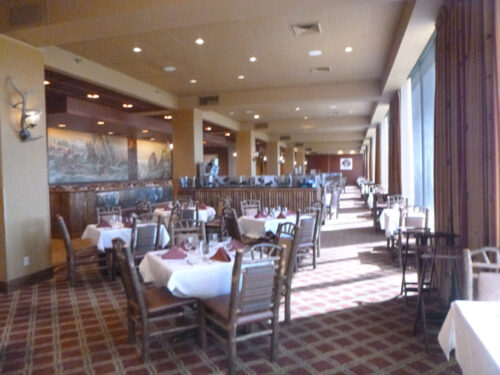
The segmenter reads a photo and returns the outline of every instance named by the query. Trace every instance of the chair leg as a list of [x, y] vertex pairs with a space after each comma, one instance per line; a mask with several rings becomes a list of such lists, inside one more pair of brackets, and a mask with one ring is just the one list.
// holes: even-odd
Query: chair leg
[[108, 281], [112, 281], [113, 279], [113, 255], [111, 250], [110, 249], [106, 249], [105, 251], [106, 267], [107, 271]]
[[236, 327], [231, 327], [228, 331], [228, 360], [229, 374], [231, 375], [235, 374], [235, 370], [236, 350]]
[[199, 337], [200, 347], [204, 350], [206, 349], [207, 345], [206, 325], [205, 314], [205, 310], [202, 301], [198, 302], [198, 308], [199, 330], [199, 334], [198, 332]]
[[142, 322], [142, 350], [144, 362], [149, 360], [149, 329], [147, 319], [143, 319]]
[[288, 287], [287, 289], [286, 287], [285, 296], [285, 322], [288, 323], [291, 321], [291, 292]]
[[272, 325], [271, 344], [270, 361], [273, 362], [277, 359], [278, 352], [279, 348], [279, 317], [278, 312], [276, 312], [272, 320]]
[[312, 251], [313, 259], [313, 269], [316, 269], [317, 263], [317, 251], [316, 247], [317, 249], [316, 243], [314, 243]]
[[68, 262], [67, 265], [67, 281], [71, 284], [69, 285], [74, 286], [75, 284], [75, 272], [74, 265], [70, 262]]

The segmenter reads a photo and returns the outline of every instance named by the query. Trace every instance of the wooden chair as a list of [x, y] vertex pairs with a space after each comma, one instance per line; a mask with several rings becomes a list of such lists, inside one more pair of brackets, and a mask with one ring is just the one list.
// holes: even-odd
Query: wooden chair
[[316, 223], [318, 220], [318, 211], [314, 210], [308, 215], [305, 217], [301, 217], [303, 216], [300, 210], [297, 213], [297, 219], [296, 224], [302, 228], [301, 233], [297, 236], [298, 244], [296, 265], [296, 269], [300, 266], [300, 262], [305, 256], [308, 251], [312, 249], [312, 254], [313, 262], [312, 260], [313, 269], [315, 269], [317, 264], [317, 258], [316, 260], [317, 253], [316, 248], [317, 244], [316, 237]]
[[335, 216], [338, 220], [339, 207], [340, 197], [340, 188], [333, 188], [329, 191], [330, 195], [330, 201], [329, 201], [326, 209], [326, 213], [331, 220], [333, 213], [334, 212], [335, 212]]
[[216, 209], [216, 215], [215, 219], [211, 221], [206, 223], [206, 228], [207, 234], [215, 233], [220, 237], [218, 238], [223, 238], [225, 226], [225, 224], [223, 221], [223, 212], [224, 208], [231, 208], [231, 198], [226, 197], [224, 198], [219, 198], [218, 203]]
[[153, 218], [153, 214], [151, 204], [149, 200], [139, 200], [135, 202], [135, 212], [138, 217], [141, 221], [151, 221]]
[[283, 274], [283, 287], [282, 294], [285, 299], [285, 322], [290, 322], [291, 318], [291, 301], [292, 281], [295, 269], [297, 256], [298, 244], [299, 244], [298, 239], [300, 235], [301, 227], [291, 223], [280, 223], [278, 227], [275, 243], [282, 248], [284, 260], [284, 264], [282, 268]]
[[[279, 310], [281, 285], [282, 281], [281, 274], [282, 261], [279, 256], [266, 256], [253, 260], [243, 260], [244, 252], [238, 249], [235, 255], [235, 260], [233, 268], [231, 290], [230, 294], [204, 300], [204, 318], [210, 321], [212, 325], [202, 324], [206, 331], [218, 340], [226, 343], [228, 347], [229, 374], [235, 374], [236, 343], [241, 341], [263, 336], [271, 335], [271, 348], [270, 355], [271, 361], [275, 360], [278, 351], [279, 341]], [[254, 248], [249, 248], [247, 252], [266, 254], [282, 251], [279, 246], [270, 244], [258, 245]], [[260, 323], [260, 330], [238, 335], [238, 328], [248, 326], [255, 323]], [[220, 334], [215, 328], [219, 328], [226, 332], [226, 337]], [[256, 249], [257, 246], [262, 247], [266, 249]]]
[[101, 220], [105, 220], [109, 223], [113, 218], [113, 216], [117, 217], [122, 216], [122, 210], [121, 206], [105, 206], [103, 207], [98, 207], [97, 210], [97, 221], [98, 225], [101, 224]]
[[106, 262], [104, 266], [101, 265], [100, 259], [103, 254], [94, 246], [74, 248], [65, 222], [61, 215], [56, 215], [56, 220], [59, 231], [64, 243], [66, 252], [67, 272], [67, 280], [73, 287], [75, 283], [76, 267], [91, 264], [96, 264], [100, 268], [106, 268], [109, 279], [112, 277], [112, 252], [106, 253]]
[[260, 240], [253, 239], [243, 235], [239, 224], [235, 209], [231, 208], [225, 208], [223, 211], [224, 222], [225, 226], [225, 230], [229, 236], [239, 241], [247, 246], [252, 245]]
[[261, 210], [261, 202], [258, 200], [242, 200], [240, 203], [240, 212], [241, 216], [254, 216], [258, 214]]
[[397, 205], [400, 208], [406, 209], [408, 206], [408, 198], [405, 197], [401, 195], [388, 195], [387, 198], [387, 206], [388, 208], [392, 208]]
[[158, 216], [155, 223], [138, 224], [135, 216], [133, 220], [131, 235], [131, 252], [137, 264], [143, 259], [147, 252], [161, 249], [160, 248], [160, 240], [162, 220], [161, 216]]
[[312, 202], [310, 207], [320, 210], [320, 212], [319, 219], [320, 217], [319, 226], [324, 225], [326, 217], [325, 210], [325, 205], [323, 201], [315, 201], [313, 202]]
[[193, 220], [180, 220], [172, 224], [173, 225], [171, 229], [172, 241], [173, 246], [181, 246], [182, 243], [189, 238], [194, 238], [193, 245], [198, 247], [201, 240], [206, 242], [206, 232], [204, 223]]
[[[144, 360], [149, 360], [149, 338], [162, 334], [176, 334], [198, 328], [200, 345], [206, 343], [203, 337], [204, 333], [203, 306], [199, 300], [194, 298], [181, 299], [174, 296], [164, 287], [152, 288], [144, 288], [140, 281], [135, 265], [134, 258], [130, 250], [121, 239], [113, 239], [113, 247], [121, 273], [121, 277], [127, 298], [127, 310], [129, 341], [134, 343], [136, 339], [136, 324], [141, 325], [142, 337], [142, 352]], [[177, 325], [178, 319], [192, 314], [193, 310], [198, 312], [198, 323], [191, 323], [181, 326]], [[173, 323], [165, 326], [153, 324], [160, 320], [169, 320]]]
[[194, 209], [185, 207], [181, 208], [180, 219], [183, 220], [191, 220], [198, 221], [199, 219], [199, 206], [198, 202], [195, 203], [195, 207]]
[[476, 250], [464, 249], [465, 281], [465, 285], [464, 298], [468, 300], [491, 301], [500, 301], [500, 248], [496, 247], [484, 247]]

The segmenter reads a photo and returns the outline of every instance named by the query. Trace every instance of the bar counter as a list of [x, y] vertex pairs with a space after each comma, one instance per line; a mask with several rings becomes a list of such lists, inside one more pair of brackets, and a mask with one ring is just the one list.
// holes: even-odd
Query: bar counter
[[238, 214], [241, 200], [252, 199], [260, 200], [262, 207], [286, 206], [290, 210], [296, 211], [305, 207], [310, 206], [312, 202], [321, 199], [321, 188], [276, 187], [211, 187], [203, 188], [181, 188], [178, 194], [188, 195], [200, 203], [202, 202], [210, 206], [217, 207], [218, 200], [228, 197], [231, 198], [232, 207], [237, 209]]

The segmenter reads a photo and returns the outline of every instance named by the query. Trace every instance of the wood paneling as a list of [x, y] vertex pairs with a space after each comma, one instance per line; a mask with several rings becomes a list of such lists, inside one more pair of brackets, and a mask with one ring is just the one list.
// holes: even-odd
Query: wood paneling
[[205, 203], [216, 208], [219, 198], [231, 197], [232, 206], [239, 212], [239, 205], [242, 200], [249, 199], [256, 199], [261, 201], [262, 207], [270, 207], [278, 205], [285, 206], [290, 210], [296, 211], [303, 208], [311, 205], [311, 203], [321, 198], [321, 189], [295, 188], [203, 188], [187, 189], [185, 188], [180, 190], [179, 194], [192, 196], [196, 201]]
[[[320, 172], [329, 173], [342, 172], [342, 175], [347, 178], [347, 184], [356, 184], [357, 177], [363, 176], [364, 172], [364, 167], [363, 156], [359, 154], [351, 155], [349, 154], [343, 155], [314, 154], [316, 155], [306, 155], [307, 163], [307, 171], [314, 169]], [[340, 170], [340, 159], [345, 157], [353, 158], [353, 170]]]

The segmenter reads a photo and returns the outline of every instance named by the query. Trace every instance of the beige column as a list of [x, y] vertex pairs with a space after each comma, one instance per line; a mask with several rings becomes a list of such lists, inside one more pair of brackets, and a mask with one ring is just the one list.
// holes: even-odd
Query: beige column
[[294, 172], [294, 166], [295, 156], [294, 147], [290, 146], [285, 149], [284, 153], [284, 157], [285, 161], [283, 170], [285, 175], [286, 174], [290, 174]]
[[[0, 201], [0, 291], [14, 288], [24, 282], [28, 276], [39, 281], [52, 275], [50, 244], [50, 215], [47, 164], [47, 151], [44, 76], [44, 57], [40, 50], [0, 35], [0, 190], [2, 194]], [[21, 112], [11, 106], [22, 100], [7, 80], [10, 76], [22, 93], [27, 93], [27, 108], [42, 112], [38, 125], [30, 130], [32, 138], [39, 138], [24, 143], [19, 136]]]
[[278, 141], [267, 142], [266, 148], [267, 166], [267, 173], [270, 175], [280, 175], [280, 162], [279, 164], [280, 148]]
[[179, 177], [186, 176], [197, 176], [196, 164], [203, 161], [203, 125], [202, 112], [197, 109], [177, 111], [173, 118], [173, 174], [174, 180], [177, 184]]
[[303, 174], [304, 173], [305, 173], [306, 167], [304, 163], [305, 163], [305, 148], [303, 147], [299, 147], [297, 148], [296, 157], [296, 167], [300, 167]]
[[249, 130], [243, 130], [236, 133], [236, 150], [237, 154], [236, 163], [236, 174], [243, 176], [256, 176], [256, 166], [253, 160], [253, 155], [255, 151], [255, 136], [253, 131]]

